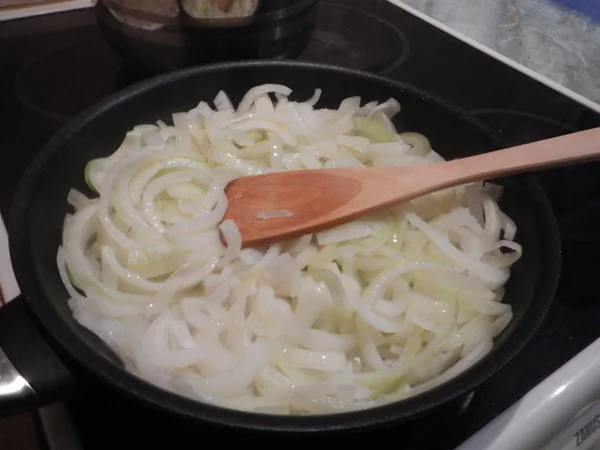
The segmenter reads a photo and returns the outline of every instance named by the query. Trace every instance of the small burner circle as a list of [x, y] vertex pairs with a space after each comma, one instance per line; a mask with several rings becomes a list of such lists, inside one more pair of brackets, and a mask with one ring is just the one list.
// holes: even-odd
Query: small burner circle
[[405, 62], [409, 54], [409, 44], [408, 40], [402, 31], [392, 23], [377, 15], [355, 7], [334, 3], [320, 2], [318, 12], [317, 24], [310, 43], [300, 59], [327, 63], [385, 74], [391, 73]]
[[17, 70], [13, 79], [14, 94], [24, 107], [37, 114], [58, 121], [67, 121], [84, 109], [114, 91], [116, 76], [119, 68], [114, 62], [114, 57], [105, 46], [93, 40], [86, 40], [53, 48], [32, 58]]

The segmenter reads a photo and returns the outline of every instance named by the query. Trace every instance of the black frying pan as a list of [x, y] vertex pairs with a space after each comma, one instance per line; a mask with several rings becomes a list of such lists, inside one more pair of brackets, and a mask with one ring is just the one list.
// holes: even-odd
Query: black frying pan
[[[497, 148], [501, 145], [481, 126], [457, 110], [413, 88], [388, 79], [352, 70], [308, 63], [270, 61], [224, 64], [195, 68], [155, 78], [119, 92], [83, 113], [51, 139], [31, 164], [21, 182], [14, 200], [9, 225], [11, 257], [19, 284], [24, 294], [0, 310], [0, 365], [0, 388], [3, 382], [5, 395], [0, 397], [0, 411], [8, 413], [41, 405], [63, 397], [77, 379], [104, 383], [136, 400], [177, 417], [249, 430], [278, 432], [353, 431], [405, 421], [435, 409], [478, 387], [508, 363], [535, 333], [553, 299], [559, 274], [560, 249], [556, 224], [546, 196], [533, 176], [522, 176], [500, 180], [506, 189], [501, 206], [515, 221], [519, 229], [517, 239], [524, 247], [524, 256], [514, 265], [504, 298], [513, 306], [514, 320], [498, 338], [490, 354], [463, 374], [432, 390], [400, 402], [365, 411], [323, 416], [282, 417], [235, 411], [207, 405], [165, 391], [124, 370], [120, 361], [98, 338], [75, 322], [67, 305], [67, 294], [58, 275], [56, 257], [64, 215], [69, 208], [65, 199], [71, 186], [86, 192], [83, 174], [86, 161], [113, 153], [127, 131], [137, 124], [155, 122], [158, 118], [169, 122], [171, 112], [189, 110], [202, 99], [211, 100], [220, 89], [225, 90], [236, 103], [250, 87], [264, 83], [280, 83], [291, 86], [297, 99], [309, 99], [316, 87], [324, 89], [319, 106], [335, 107], [346, 97], [360, 95], [366, 100], [383, 101], [390, 97], [398, 99], [403, 109], [395, 121], [398, 129], [422, 132], [429, 137], [434, 148], [446, 158], [463, 157]], [[8, 376], [12, 376], [12, 389], [6, 389]]]

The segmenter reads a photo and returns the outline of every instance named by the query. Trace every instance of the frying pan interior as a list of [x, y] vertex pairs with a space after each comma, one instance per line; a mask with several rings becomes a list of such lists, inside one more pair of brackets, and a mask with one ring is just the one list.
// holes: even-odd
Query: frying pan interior
[[499, 144], [483, 128], [454, 109], [414, 89], [375, 76], [344, 69], [304, 63], [278, 62], [253, 62], [249, 63], [232, 63], [196, 68], [159, 77], [118, 93], [84, 113], [51, 140], [30, 167], [19, 189], [11, 219], [11, 245], [13, 261], [19, 282], [27, 296], [28, 304], [49, 332], [70, 355], [113, 386], [160, 408], [189, 417], [254, 429], [300, 431], [304, 430], [360, 428], [411, 417], [475, 388], [505, 365], [522, 347], [535, 331], [552, 300], [558, 271], [558, 242], [553, 217], [544, 194], [531, 176], [499, 180], [506, 187], [501, 206], [518, 226], [517, 241], [523, 245], [525, 255], [513, 266], [511, 278], [506, 287], [505, 301], [511, 304], [515, 314], [512, 322], [497, 340], [491, 353], [477, 365], [451, 381], [433, 390], [399, 403], [364, 412], [325, 417], [270, 417], [221, 409], [204, 405], [161, 390], [126, 372], [101, 342], [75, 322], [67, 304], [67, 296], [56, 267], [56, 257], [64, 216], [70, 210], [65, 199], [72, 186], [87, 193], [83, 175], [85, 164], [91, 159], [110, 154], [117, 148], [127, 131], [137, 124], [157, 122], [158, 118], [171, 123], [170, 113], [192, 109], [201, 100], [211, 101], [221, 88], [237, 103], [249, 88], [264, 83], [280, 83], [292, 87], [294, 99], [308, 99], [318, 87], [323, 91], [318, 107], [336, 107], [345, 98], [359, 94], [364, 102], [373, 100], [382, 101], [394, 96], [403, 108], [394, 122], [400, 131], [419, 131], [429, 138], [433, 147], [447, 159], [471, 155], [498, 148]]

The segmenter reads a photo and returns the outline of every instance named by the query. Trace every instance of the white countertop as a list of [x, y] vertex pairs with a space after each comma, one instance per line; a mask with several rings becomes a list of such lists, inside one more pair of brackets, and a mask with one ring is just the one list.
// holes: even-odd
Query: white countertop
[[390, 0], [393, 4], [398, 4], [442, 24], [522, 66], [573, 92], [594, 103], [591, 107], [600, 111], [600, 23], [580, 13], [547, 0]]

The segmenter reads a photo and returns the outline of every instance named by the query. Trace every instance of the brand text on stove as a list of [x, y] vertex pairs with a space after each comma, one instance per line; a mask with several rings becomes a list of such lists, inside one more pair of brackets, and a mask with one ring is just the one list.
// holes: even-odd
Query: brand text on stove
[[600, 429], [600, 414], [598, 414], [588, 422], [580, 429], [576, 432], [574, 436], [576, 439], [576, 446], [578, 447], [581, 445]]

